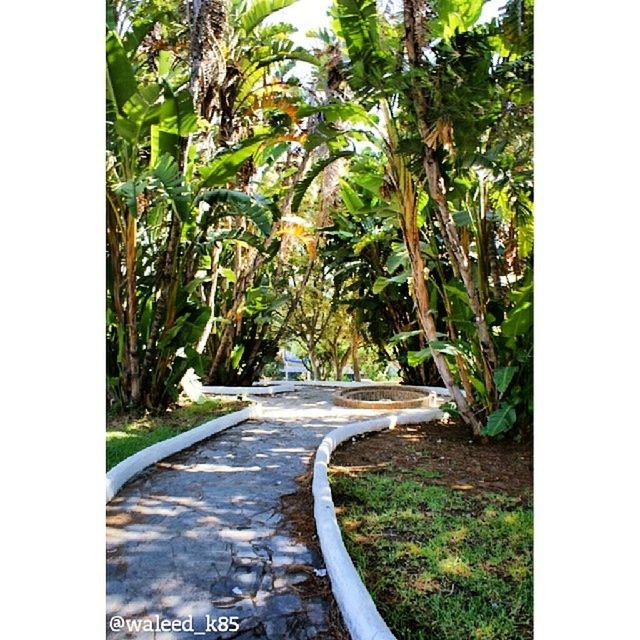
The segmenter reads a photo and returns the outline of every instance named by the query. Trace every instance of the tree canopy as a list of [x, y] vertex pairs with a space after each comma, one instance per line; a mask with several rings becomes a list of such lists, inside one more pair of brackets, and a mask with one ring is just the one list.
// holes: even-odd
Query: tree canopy
[[176, 399], [183, 374], [191, 369], [207, 383], [252, 384], [285, 346], [294, 343], [315, 376], [340, 377], [350, 362], [356, 377], [395, 365], [404, 383], [446, 385], [454, 402], [450, 408], [478, 435], [491, 436], [531, 426], [533, 363], [533, 211], [532, 152], [533, 12], [531, 0], [508, 0], [494, 19], [480, 22], [483, 0], [409, 0], [383, 5], [373, 0], [335, 0], [331, 7], [331, 28], [314, 32], [315, 47], [307, 50], [293, 43], [294, 26], [278, 21], [278, 11], [297, 0], [109, 0], [107, 7], [107, 317], [108, 399], [115, 408], [160, 410]]

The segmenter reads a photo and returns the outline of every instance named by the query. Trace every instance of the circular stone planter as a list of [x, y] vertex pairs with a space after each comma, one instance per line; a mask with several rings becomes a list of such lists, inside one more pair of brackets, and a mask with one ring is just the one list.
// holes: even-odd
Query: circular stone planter
[[439, 400], [437, 395], [419, 387], [387, 385], [368, 385], [359, 387], [340, 389], [333, 396], [334, 404], [345, 407], [367, 409], [386, 409], [390, 410], [435, 407], [439, 406]]

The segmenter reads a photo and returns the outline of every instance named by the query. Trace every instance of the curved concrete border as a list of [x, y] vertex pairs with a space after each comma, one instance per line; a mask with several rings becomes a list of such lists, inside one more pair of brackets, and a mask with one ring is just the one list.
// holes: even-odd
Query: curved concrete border
[[328, 477], [328, 467], [331, 455], [338, 445], [352, 437], [370, 432], [379, 431], [399, 425], [411, 424], [429, 421], [442, 417], [444, 413], [437, 409], [429, 409], [399, 413], [348, 424], [331, 431], [323, 440], [317, 451], [314, 467], [312, 488], [314, 499], [314, 514], [318, 536], [325, 563], [331, 582], [332, 590], [352, 639], [353, 640], [396, 640], [394, 636], [380, 615], [368, 591], [360, 578], [350, 557], [347, 552], [342, 538], [337, 520]]
[[[367, 385], [384, 386], [406, 386], [410, 388], [418, 389], [444, 396], [449, 397], [449, 393], [446, 387], [428, 386], [401, 385], [397, 382], [377, 381], [370, 381], [366, 380], [358, 382], [348, 381], [297, 381], [294, 383], [296, 388], [309, 386], [314, 387], [345, 388], [354, 388]], [[464, 396], [464, 391], [460, 391], [462, 392]]]
[[[430, 393], [418, 387], [405, 385], [363, 385], [352, 388], [339, 388], [333, 395], [334, 405], [346, 407], [368, 409], [397, 410], [416, 408], [436, 407], [437, 394]], [[382, 399], [362, 399], [356, 394], [376, 392], [384, 391], [389, 397]], [[405, 395], [405, 398], [392, 396], [398, 392], [400, 396]]]
[[258, 396], [267, 395], [271, 396], [278, 393], [295, 392], [295, 387], [293, 382], [284, 382], [280, 384], [276, 384], [260, 386], [239, 386], [235, 387], [229, 386], [203, 386], [201, 391], [205, 394], [228, 396], [247, 395]]
[[197, 442], [246, 420], [260, 417], [262, 408], [259, 403], [255, 403], [250, 407], [215, 418], [201, 425], [166, 440], [159, 442], [141, 450], [117, 464], [106, 475], [106, 503], [110, 501], [127, 481], [150, 465], [190, 446]]

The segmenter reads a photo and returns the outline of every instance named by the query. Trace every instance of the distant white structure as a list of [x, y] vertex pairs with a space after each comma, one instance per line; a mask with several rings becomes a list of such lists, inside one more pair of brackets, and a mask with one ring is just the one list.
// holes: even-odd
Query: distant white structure
[[283, 348], [280, 355], [283, 363], [283, 372], [285, 380], [289, 380], [289, 375], [291, 374], [295, 375], [302, 373], [307, 380], [308, 375], [308, 371], [300, 358], [293, 353]]

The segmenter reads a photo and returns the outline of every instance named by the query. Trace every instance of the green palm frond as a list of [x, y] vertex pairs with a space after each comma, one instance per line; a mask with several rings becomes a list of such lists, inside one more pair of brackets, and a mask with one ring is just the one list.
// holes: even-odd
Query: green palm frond
[[305, 175], [304, 179], [297, 183], [294, 189], [294, 194], [291, 207], [294, 213], [298, 211], [303, 198], [314, 179], [327, 167], [338, 159], [354, 156], [354, 152], [350, 150], [344, 150], [330, 155], [314, 164]]

